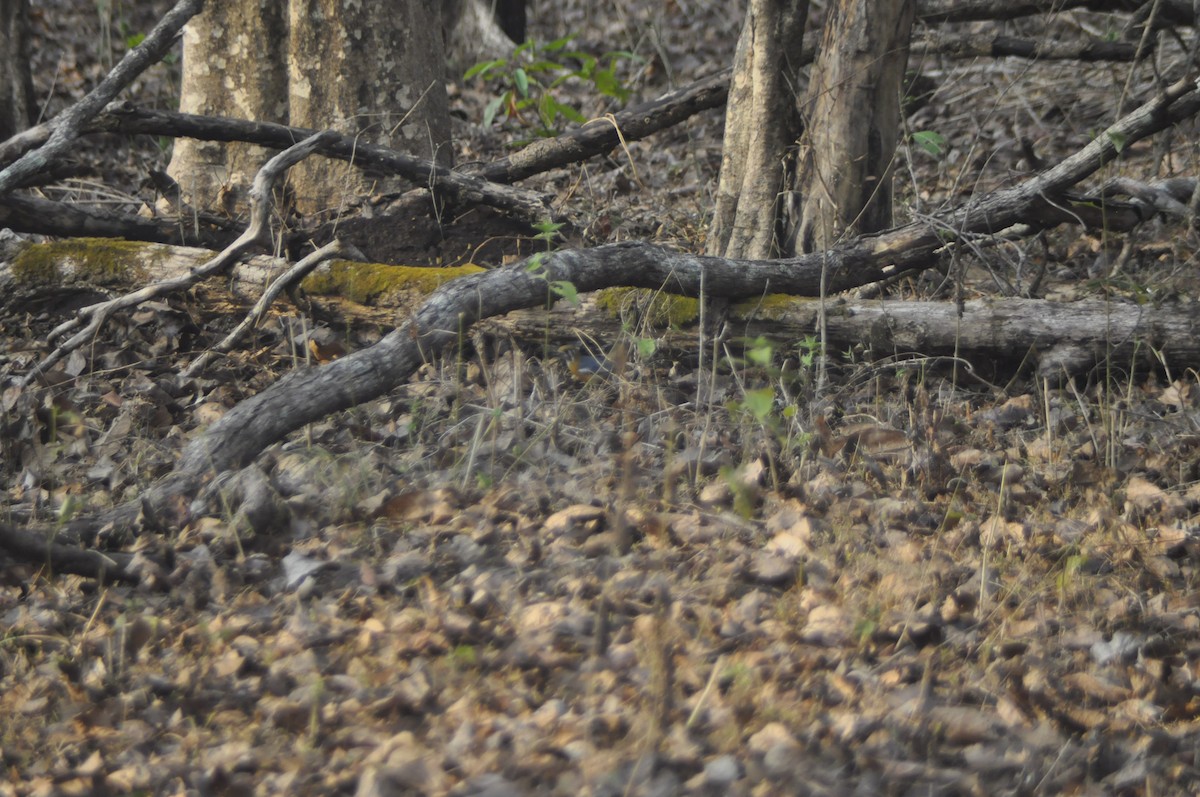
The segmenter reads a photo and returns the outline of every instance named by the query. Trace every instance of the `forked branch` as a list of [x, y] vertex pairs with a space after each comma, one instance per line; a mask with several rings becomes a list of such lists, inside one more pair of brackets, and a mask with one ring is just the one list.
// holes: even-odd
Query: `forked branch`
[[205, 279], [223, 273], [251, 252], [269, 250], [272, 242], [270, 219], [273, 192], [287, 170], [338, 134], [326, 131], [312, 136], [273, 157], [257, 174], [250, 192], [251, 202], [251, 224], [237, 240], [202, 266], [180, 277], [155, 283], [120, 297], [83, 308], [75, 317], [50, 332], [50, 341], [58, 340], [71, 333], [76, 333], [60, 344], [23, 378], [23, 384], [29, 384], [39, 375], [89, 340], [114, 313], [169, 294], [185, 290]]

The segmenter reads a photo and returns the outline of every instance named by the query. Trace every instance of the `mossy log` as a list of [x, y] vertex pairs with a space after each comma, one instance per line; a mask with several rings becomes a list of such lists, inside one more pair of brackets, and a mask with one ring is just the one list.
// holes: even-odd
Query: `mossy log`
[[[176, 278], [212, 259], [214, 252], [199, 248], [95, 238], [78, 238], [55, 242], [25, 245], [0, 264], [0, 309], [9, 310], [35, 303], [44, 311], [55, 312], [55, 299], [62, 299], [62, 309], [79, 307], [81, 294], [104, 298], [110, 293], [131, 290], [153, 282]], [[444, 268], [413, 267], [335, 260], [323, 265], [302, 284], [305, 291], [314, 295], [338, 296], [363, 305], [380, 305], [400, 309], [415, 307], [425, 296], [450, 279], [484, 270], [472, 265]], [[237, 265], [230, 276], [218, 280], [237, 300], [253, 302], [269, 282], [289, 266], [287, 260], [266, 256], [255, 256]]]
[[[956, 306], [942, 302], [850, 301], [835, 298], [824, 302], [824, 339], [830, 351], [853, 351], [863, 357], [953, 356], [1003, 372], [1023, 363], [1035, 363], [1041, 376], [1073, 375], [1106, 361], [1128, 368], [1152, 358], [1176, 369], [1200, 368], [1200, 323], [1188, 305], [1153, 307], [1095, 299], [1063, 304], [1030, 298], [966, 302], [960, 315]], [[184, 274], [213, 257], [206, 249], [104, 239], [76, 239], [27, 246], [0, 267], [0, 303], [6, 310], [35, 303], [43, 311], [56, 312], [52, 299], [60, 299], [63, 312], [79, 306], [81, 293], [97, 296]], [[627, 334], [656, 338], [662, 346], [676, 350], [695, 348], [700, 305], [696, 299], [646, 289], [610, 288], [584, 297], [579, 307], [560, 301], [551, 309], [522, 309], [484, 324], [489, 333], [541, 340], [547, 336], [562, 343], [577, 338], [613, 341]], [[353, 313], [356, 305], [383, 308], [401, 318], [411, 315], [426, 297], [447, 281], [486, 270], [474, 265], [445, 268], [403, 266], [335, 260], [324, 265], [302, 283], [307, 294], [342, 298], [342, 311]], [[769, 338], [783, 345], [822, 334], [822, 303], [812, 298], [772, 294], [740, 301], [729, 308], [729, 331], [734, 338]], [[254, 302], [266, 284], [289, 265], [282, 259], [258, 255], [237, 266], [231, 276], [218, 281], [237, 301]]]

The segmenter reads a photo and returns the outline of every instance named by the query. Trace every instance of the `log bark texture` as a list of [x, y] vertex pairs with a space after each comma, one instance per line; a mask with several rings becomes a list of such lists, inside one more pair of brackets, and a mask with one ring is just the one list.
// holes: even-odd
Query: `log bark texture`
[[[984, 379], [1007, 378], [1023, 365], [1036, 369], [1037, 375], [1053, 380], [1079, 375], [1105, 363], [1124, 373], [1137, 368], [1166, 366], [1176, 373], [1200, 367], [1200, 319], [1187, 303], [1167, 303], [1153, 307], [1128, 301], [1092, 299], [1069, 302], [1035, 299], [971, 300], [959, 307], [952, 302], [868, 301], [802, 300], [774, 296], [745, 299], [729, 308], [729, 324], [739, 338], [774, 340], [785, 352], [797, 341], [819, 334], [824, 313], [825, 344], [831, 352], [853, 351], [856, 358], [870, 362], [948, 358], [959, 362]], [[541, 339], [550, 328], [551, 342], [558, 344], [580, 339], [608, 341], [620, 337], [622, 322], [595, 312], [579, 313], [568, 307], [556, 307], [549, 322], [542, 311], [512, 313], [496, 325], [518, 339]], [[659, 349], [695, 353], [696, 337], [694, 329], [660, 330]]]
[[[249, 120], [286, 121], [288, 113], [286, 59], [287, 4], [276, 0], [243, 0], [210, 4], [185, 30], [183, 42], [183, 65], [179, 111], [185, 114], [226, 116]], [[192, 203], [201, 208], [232, 207], [245, 199], [238, 194], [247, 190], [257, 170], [272, 154], [257, 144], [224, 145], [212, 139], [177, 138], [168, 170]]]
[[[191, 25], [185, 38], [181, 110], [204, 115], [214, 114], [318, 129], [333, 128], [357, 140], [369, 141], [444, 164], [450, 164], [448, 106], [440, 59], [429, 54], [441, 52], [440, 15], [435, 0], [406, 0], [392, 4], [343, 3], [332, 0], [291, 0], [287, 4], [265, 0], [231, 0], [212, 6]], [[269, 156], [260, 150], [240, 145], [227, 155], [221, 145], [188, 143], [176, 151], [168, 171], [196, 207], [244, 210], [244, 194], [254, 174]], [[305, 164], [293, 177], [299, 209], [306, 212], [335, 208], [347, 197], [398, 188], [379, 175], [367, 176], [341, 165], [322, 161]]]
[[[291, 0], [287, 59], [289, 124], [312, 129], [329, 128], [363, 142], [368, 142], [447, 166], [452, 164], [450, 120], [438, 34], [439, 0], [404, 0], [388, 3], [345, 3], [340, 0]], [[307, 213], [335, 210], [351, 199], [374, 193], [392, 193], [404, 187], [390, 173], [368, 173], [320, 158], [300, 163], [291, 176], [298, 210]]]

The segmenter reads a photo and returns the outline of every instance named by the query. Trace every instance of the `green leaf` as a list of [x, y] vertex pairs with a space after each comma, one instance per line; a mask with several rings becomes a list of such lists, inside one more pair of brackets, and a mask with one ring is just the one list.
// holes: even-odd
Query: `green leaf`
[[934, 157], [939, 157], [945, 152], [946, 142], [944, 136], [934, 131], [917, 131], [912, 134], [912, 142]]
[[596, 72], [593, 78], [594, 85], [599, 92], [603, 95], [615, 98], [623, 102], [627, 100], [630, 95], [629, 90], [625, 88], [615, 74], [614, 70], [611, 68]]
[[559, 104], [550, 94], [544, 94], [538, 102], [538, 115], [543, 127], [548, 130], [554, 127], [554, 122], [557, 117]]
[[[555, 222], [550, 219], [544, 219], [533, 224], [532, 227], [540, 233], [535, 238], [549, 240], [553, 238], [553, 234], [556, 233], [565, 226], [565, 222]], [[547, 234], [550, 238], [546, 238]]]
[[508, 96], [507, 93], [492, 99], [486, 106], [484, 111], [482, 123], [485, 128], [491, 127], [496, 116]]
[[775, 395], [774, 387], [769, 387], [747, 391], [742, 405], [758, 422], [762, 423], [769, 417], [774, 405]]
[[544, 269], [544, 265], [545, 253], [539, 252], [531, 256], [526, 263], [524, 270], [529, 274], [536, 275], [540, 274]]
[[556, 62], [540, 60], [528, 64], [525, 68], [527, 72], [534, 73], [550, 74], [564, 71], [567, 68]]
[[529, 97], [529, 80], [526, 71], [522, 68], [518, 68], [513, 72], [514, 83], [518, 91], [523, 98]]
[[556, 103], [556, 111], [570, 121], [581, 125], [587, 122], [587, 118], [575, 108], [572, 106], [560, 103]]
[[650, 357], [656, 352], [657, 346], [656, 341], [650, 338], [639, 338], [636, 345], [639, 355], [643, 357]]
[[577, 289], [572, 282], [564, 280], [557, 280], [549, 283], [551, 289], [553, 293], [567, 301], [574, 306], [578, 307], [581, 303], [579, 298]]
[[502, 67], [507, 63], [502, 59], [495, 59], [497, 60], [486, 61], [478, 63], [473, 66], [464, 73], [463, 79], [468, 80], [476, 76], [486, 76], [486, 73], [495, 68]]
[[1127, 138], [1124, 134], [1111, 130], [1105, 132], [1108, 138], [1112, 143], [1117, 151], [1122, 152], [1127, 142]]
[[571, 53], [569, 56], [581, 62], [581, 66], [573, 72], [576, 76], [586, 79], [590, 78], [595, 70], [599, 60], [593, 56], [583, 53]]
[[540, 48], [542, 52], [555, 52], [563, 49], [574, 39], [574, 35], [570, 35], [550, 42]]
[[752, 363], [761, 367], [765, 367], [770, 365], [773, 359], [774, 347], [764, 338], [760, 336], [752, 342], [751, 347], [746, 351], [747, 357]]

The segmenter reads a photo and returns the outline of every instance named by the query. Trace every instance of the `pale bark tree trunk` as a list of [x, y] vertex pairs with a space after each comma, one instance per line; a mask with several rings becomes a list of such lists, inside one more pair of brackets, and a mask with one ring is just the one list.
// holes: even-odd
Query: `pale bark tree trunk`
[[6, 140], [17, 133], [26, 129], [34, 119], [36, 111], [31, 77], [28, 29], [28, 0], [0, 0], [0, 91], [0, 141]]
[[761, 259], [791, 254], [780, 250], [777, 239], [778, 202], [785, 185], [785, 155], [799, 135], [799, 118], [796, 110], [803, 38], [808, 6], [807, 0], [750, 0], [736, 55], [727, 108], [722, 165], [716, 200], [716, 208], [707, 243], [707, 253], [723, 257]]
[[[403, 0], [393, 3], [346, 3], [333, 0], [293, 0], [289, 3], [267, 0], [231, 0], [211, 4], [189, 25], [185, 40], [181, 110], [316, 128], [332, 128], [421, 157], [450, 162], [448, 103], [442, 78], [444, 48], [441, 39], [438, 0]], [[262, 148], [178, 140], [169, 171], [194, 205], [231, 211], [244, 210], [244, 193], [269, 154]], [[394, 182], [382, 183], [342, 164], [311, 160], [290, 175], [300, 210], [307, 212], [335, 208], [345, 197], [400, 187]]]
[[801, 203], [799, 218], [788, 221], [798, 247], [806, 253], [827, 249], [842, 237], [878, 231], [892, 226], [892, 174], [900, 115], [900, 92], [904, 74], [915, 7], [915, 0], [838, 0], [830, 5], [818, 57], [810, 73], [805, 118], [806, 131], [800, 153], [796, 187]]
[[[315, 129], [328, 127], [412, 155], [451, 165], [449, 110], [443, 75], [443, 57], [436, 0], [409, 0], [399, 3], [346, 3], [341, 0], [291, 0], [288, 58], [290, 124]], [[347, 198], [374, 192], [399, 190], [404, 184], [397, 178], [382, 180], [339, 162], [316, 158], [302, 163], [291, 172], [298, 210], [310, 212], [332, 209]]]
[[509, 57], [517, 42], [525, 40], [525, 11], [524, 0], [444, 0], [442, 21], [452, 68], [460, 72], [481, 61]]
[[[191, 20], [185, 30], [180, 110], [186, 113], [227, 116], [249, 120], [285, 123], [288, 119], [286, 53], [287, 33], [286, 4], [273, 0], [239, 0], [235, 2], [208, 3], [202, 13]], [[245, 208], [246, 193], [257, 171], [272, 155], [266, 148], [240, 143], [224, 144], [217, 142], [180, 138], [176, 139], [168, 173], [179, 183], [186, 197], [197, 207], [223, 209], [230, 212]]]

